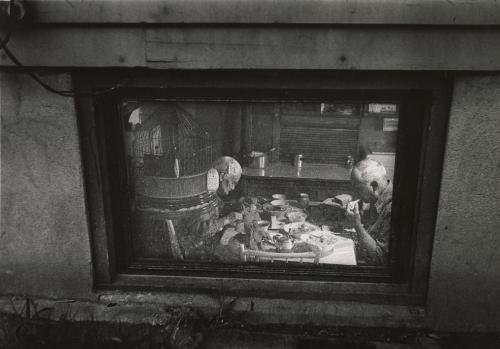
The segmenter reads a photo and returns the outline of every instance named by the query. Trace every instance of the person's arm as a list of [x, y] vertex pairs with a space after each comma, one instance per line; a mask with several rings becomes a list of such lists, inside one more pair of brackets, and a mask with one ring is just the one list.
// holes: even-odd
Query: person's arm
[[224, 226], [230, 224], [239, 219], [242, 219], [242, 214], [237, 212], [231, 212], [231, 213], [223, 217], [218, 218], [212, 221], [208, 228], [207, 236], [211, 237], [221, 230], [223, 230]]
[[370, 252], [375, 253], [377, 246], [375, 239], [373, 239], [364, 227], [361, 221], [361, 217], [357, 203], [352, 210], [347, 210], [346, 215], [349, 220], [353, 225], [353, 226], [356, 231], [359, 242], [366, 251], [370, 253]]
[[355, 228], [358, 238], [359, 243], [360, 243], [365, 250], [370, 254], [375, 254], [377, 249], [377, 244], [376, 240], [372, 238], [361, 223], [357, 224], [355, 224], [354, 228]]
[[387, 256], [387, 246], [388, 248], [387, 240], [389, 232], [387, 229], [390, 229], [390, 211], [389, 214], [389, 221], [387, 218], [387, 212], [382, 213], [381, 217], [376, 221], [382, 223], [380, 224], [375, 223], [373, 228], [385, 230], [381, 231], [377, 235], [381, 238], [376, 240], [362, 224], [358, 205], [355, 205], [352, 211], [346, 211], [346, 215], [356, 231], [359, 243], [361, 249], [371, 261], [380, 264], [384, 263]]

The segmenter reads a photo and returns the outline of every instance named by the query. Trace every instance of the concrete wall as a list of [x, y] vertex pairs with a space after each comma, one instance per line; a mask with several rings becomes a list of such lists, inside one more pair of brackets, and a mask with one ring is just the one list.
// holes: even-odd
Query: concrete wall
[[455, 82], [444, 165], [437, 224], [435, 234], [428, 301], [428, 310], [434, 326], [441, 329], [486, 330], [500, 330], [500, 241], [500, 76], [465, 76], [457, 78]]
[[[89, 238], [86, 219], [80, 151], [74, 102], [72, 98], [66, 98], [47, 92], [26, 75], [0, 72], [1, 152], [1, 219], [0, 242], [0, 293], [28, 294], [49, 297], [88, 297], [91, 286], [91, 264]], [[61, 89], [71, 89], [71, 80], [68, 74], [51, 74], [43, 78]]]
[[[0, 294], [26, 294], [47, 297], [93, 298], [89, 235], [86, 218], [80, 153], [75, 111], [73, 100], [46, 92], [29, 78], [23, 75], [1, 72], [1, 181]], [[499, 290], [500, 264], [499, 204], [500, 200], [500, 76], [465, 76], [457, 78], [454, 92], [434, 248], [427, 308], [427, 320], [421, 319], [420, 325], [445, 330], [500, 330], [500, 294]], [[304, 307], [290, 309], [290, 313], [312, 321], [315, 317], [331, 323], [334, 313], [342, 314], [339, 324], [398, 325], [398, 319], [392, 317], [393, 308], [379, 305], [376, 312], [371, 310], [370, 306], [329, 304], [333, 314], [325, 314], [324, 310], [308, 313]], [[70, 88], [70, 80], [67, 74], [52, 74], [44, 77], [53, 85], [63, 88]], [[273, 316], [290, 317], [283, 307], [277, 307]], [[256, 309], [262, 307], [269, 311], [265, 302], [256, 302]], [[311, 304], [310, 310], [320, 305]]]

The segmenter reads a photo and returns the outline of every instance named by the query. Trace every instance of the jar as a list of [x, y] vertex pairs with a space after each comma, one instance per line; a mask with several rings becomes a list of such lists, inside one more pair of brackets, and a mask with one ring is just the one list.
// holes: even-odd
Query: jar
[[298, 167], [296, 168], [301, 168], [302, 166], [303, 160], [303, 155], [301, 154], [296, 154], [293, 159], [293, 166]]
[[309, 205], [310, 199], [308, 194], [306, 193], [300, 193], [299, 195], [298, 202], [299, 206], [304, 209], [306, 209]]

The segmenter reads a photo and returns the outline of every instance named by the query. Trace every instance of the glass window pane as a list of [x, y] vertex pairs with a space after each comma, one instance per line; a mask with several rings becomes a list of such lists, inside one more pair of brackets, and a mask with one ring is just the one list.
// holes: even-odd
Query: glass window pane
[[213, 263], [277, 263], [285, 265], [325, 266], [330, 265], [386, 265], [390, 246], [392, 195], [400, 104], [375, 101], [285, 101], [267, 102], [166, 100], [162, 101], [125, 101], [121, 104], [131, 201], [133, 253], [136, 257]]

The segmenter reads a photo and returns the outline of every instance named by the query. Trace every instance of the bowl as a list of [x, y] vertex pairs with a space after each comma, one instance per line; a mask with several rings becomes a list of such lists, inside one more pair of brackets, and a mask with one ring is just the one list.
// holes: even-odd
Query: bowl
[[271, 218], [273, 216], [275, 217], [279, 217], [284, 211], [281, 209], [278, 209], [274, 210], [267, 211], [267, 212]]
[[280, 208], [284, 207], [288, 205], [288, 202], [286, 200], [280, 199], [278, 200], [274, 200], [270, 202], [271, 205], [275, 207]]
[[270, 225], [270, 221], [264, 220], [260, 220], [255, 222], [255, 225], [258, 232], [267, 232], [268, 229]]
[[287, 198], [285, 194], [273, 194], [272, 197], [275, 200], [286, 200]]

